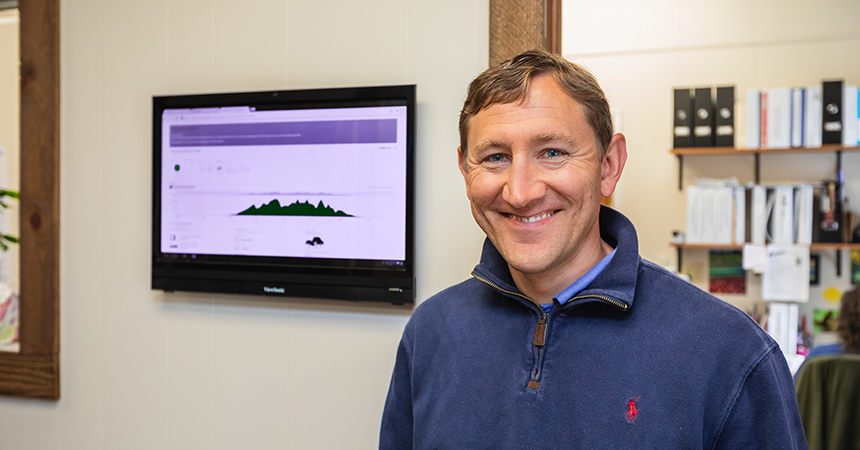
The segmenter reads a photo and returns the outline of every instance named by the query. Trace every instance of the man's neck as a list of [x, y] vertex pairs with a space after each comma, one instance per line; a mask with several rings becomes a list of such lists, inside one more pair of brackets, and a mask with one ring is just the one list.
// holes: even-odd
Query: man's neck
[[598, 245], [581, 253], [575, 264], [570, 264], [564, 267], [557, 267], [550, 270], [535, 274], [523, 273], [509, 267], [514, 283], [521, 292], [538, 303], [543, 304], [552, 303], [555, 296], [581, 277], [614, 250], [611, 246], [600, 238]]

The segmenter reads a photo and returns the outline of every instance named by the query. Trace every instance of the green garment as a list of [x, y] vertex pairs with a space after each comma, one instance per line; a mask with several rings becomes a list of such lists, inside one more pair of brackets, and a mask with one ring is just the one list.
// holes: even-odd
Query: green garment
[[796, 392], [803, 425], [810, 450], [860, 450], [860, 354], [836, 354], [812, 357], [807, 362], [796, 383]]

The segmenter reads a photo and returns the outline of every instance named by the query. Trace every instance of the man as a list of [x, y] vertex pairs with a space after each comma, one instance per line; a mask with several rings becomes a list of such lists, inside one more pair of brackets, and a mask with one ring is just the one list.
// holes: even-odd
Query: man
[[475, 219], [487, 235], [480, 264], [473, 270], [473, 278], [439, 293], [416, 308], [401, 341], [383, 417], [380, 445], [383, 449], [435, 449], [682, 448], [733, 449], [806, 448], [790, 373], [777, 344], [741, 311], [701, 291], [672, 274], [640, 258], [635, 228], [623, 215], [600, 205], [601, 196], [610, 196], [620, 178], [627, 156], [625, 136], [613, 133], [608, 101], [590, 73], [559, 57], [540, 51], [529, 51], [486, 71], [472, 82], [460, 118], [460, 166]]

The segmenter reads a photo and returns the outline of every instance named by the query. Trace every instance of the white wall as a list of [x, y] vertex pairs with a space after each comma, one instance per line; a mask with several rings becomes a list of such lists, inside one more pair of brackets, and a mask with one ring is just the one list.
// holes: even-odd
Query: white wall
[[[614, 113], [622, 115], [622, 131], [628, 138], [629, 159], [616, 194], [615, 205], [635, 223], [639, 234], [641, 255], [661, 265], [676, 266], [676, 252], [668, 243], [672, 230], [685, 230], [686, 191], [678, 191], [678, 159], [669, 153], [672, 146], [673, 88], [736, 85], [736, 123], [741, 124], [736, 142], [745, 143], [743, 113], [746, 89], [819, 85], [823, 79], [844, 79], [846, 83], [860, 84], [860, 2], [849, 0], [802, 1], [742, 0], [703, 1], [663, 0], [644, 2], [633, 0], [610, 0], [602, 2], [567, 0], [563, 4], [563, 55], [590, 68], [604, 87]], [[762, 155], [760, 180], [764, 183], [814, 181], [835, 178], [835, 157], [831, 154]], [[685, 157], [684, 162], [684, 183], [689, 184], [697, 177], [736, 177], [743, 182], [754, 180], [754, 158], [750, 155]], [[811, 302], [801, 310], [837, 307], [823, 299], [824, 288], [833, 287], [843, 290], [850, 286], [848, 252], [843, 252], [842, 277], [836, 277], [834, 266], [835, 251], [822, 251], [821, 287], [811, 289]], [[843, 170], [847, 177], [846, 188], [856, 210], [860, 200], [860, 151], [843, 154]], [[693, 273], [695, 283], [707, 289], [707, 250], [685, 250], [684, 259], [685, 271]], [[721, 297], [743, 308], [750, 308], [760, 297], [760, 277], [748, 276], [748, 295]]]
[[[478, 257], [482, 234], [472, 221], [456, 164], [456, 120], [467, 82], [485, 67], [488, 56], [488, 1], [316, 0], [186, 0], [182, 1], [78, 0], [62, 3], [61, 326], [61, 401], [53, 402], [0, 398], [0, 447], [12, 449], [216, 449], [225, 448], [356, 449], [376, 448], [378, 424], [397, 344], [409, 312], [396, 307], [294, 299], [284, 301], [238, 296], [152, 292], [149, 288], [150, 176], [150, 97], [164, 94], [404, 83], [418, 84], [418, 300], [467, 277]], [[589, 2], [565, 1], [564, 54], [592, 68], [608, 93], [614, 110], [620, 112], [631, 155], [614, 201], [638, 226], [643, 256], [662, 264], [674, 264], [674, 252], [667, 243], [671, 230], [684, 228], [683, 193], [677, 191], [677, 160], [669, 154], [672, 86], [735, 83], [740, 93], [748, 87], [819, 83], [826, 76], [860, 83], [860, 36], [853, 25], [860, 13], [854, 1], [781, 2], [782, 12], [772, 12], [776, 3], [767, 0], [687, 2], [682, 0]], [[814, 156], [763, 157], [763, 181], [793, 178], [826, 176], [833, 164]], [[752, 177], [751, 159], [706, 157], [686, 163], [686, 179], [701, 175]], [[845, 154], [846, 173], [858, 173], [859, 155]], [[860, 199], [857, 180], [848, 189]]]
[[151, 96], [165, 94], [414, 83], [418, 85], [417, 162], [417, 300], [468, 277], [478, 258], [483, 235], [472, 220], [456, 163], [457, 117], [468, 82], [486, 67], [488, 56], [488, 1], [367, 0], [363, 1], [276, 0], [240, 1], [233, 0], [133, 1], [75, 0], [61, 4], [61, 399], [56, 403], [0, 397], [0, 448], [7, 449], [370, 449], [376, 447], [379, 421], [400, 335], [411, 310], [387, 305], [181, 293], [166, 294], [149, 289], [151, 173]]

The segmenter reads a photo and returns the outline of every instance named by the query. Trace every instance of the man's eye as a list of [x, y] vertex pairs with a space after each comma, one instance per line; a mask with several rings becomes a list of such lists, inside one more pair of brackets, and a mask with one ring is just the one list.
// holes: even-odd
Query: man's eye
[[549, 157], [556, 157], [564, 155], [562, 154], [564, 153], [560, 150], [556, 149], [550, 149], [546, 151], [546, 156]]
[[505, 160], [505, 156], [502, 154], [495, 154], [488, 156], [485, 160], [488, 162], [501, 162]]

